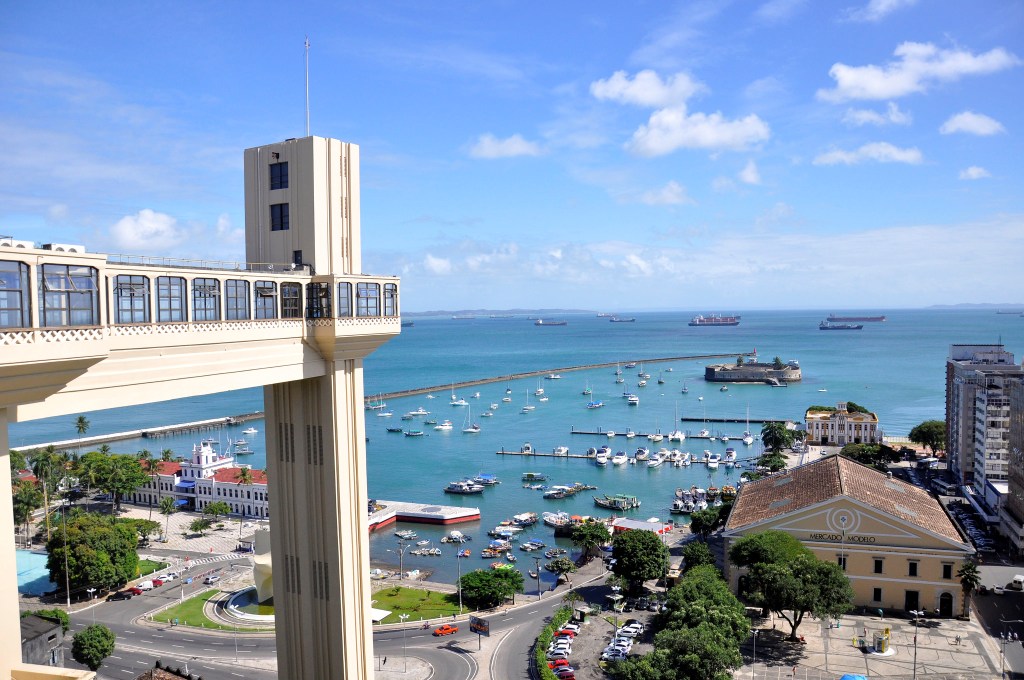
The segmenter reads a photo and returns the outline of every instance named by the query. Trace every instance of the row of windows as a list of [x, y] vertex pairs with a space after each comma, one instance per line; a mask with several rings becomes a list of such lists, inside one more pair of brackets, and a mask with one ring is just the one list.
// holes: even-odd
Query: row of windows
[[[300, 283], [278, 283], [273, 281], [221, 280], [213, 278], [156, 277], [154, 286], [150, 276], [125, 274], [113, 277], [112, 322], [122, 324], [150, 323], [155, 312], [157, 322], [213, 321], [254, 319], [303, 318], [303, 289]], [[40, 270], [40, 320], [43, 327], [100, 325], [98, 270], [91, 267], [44, 264]], [[339, 282], [336, 287], [328, 283], [306, 283], [306, 318], [322, 318], [398, 316], [398, 286], [393, 284]], [[0, 261], [0, 328], [25, 328], [30, 326], [30, 267], [22, 262]], [[152, 298], [155, 289], [155, 308]]]
[[[919, 577], [919, 562], [916, 560], [908, 560], [907, 577]], [[873, 558], [873, 574], [884, 574], [884, 559], [878, 558]], [[942, 566], [942, 578], [950, 581], [953, 577], [953, 565], [945, 562]], [[845, 571], [847, 567], [847, 556], [843, 555], [837, 555], [837, 564]]]

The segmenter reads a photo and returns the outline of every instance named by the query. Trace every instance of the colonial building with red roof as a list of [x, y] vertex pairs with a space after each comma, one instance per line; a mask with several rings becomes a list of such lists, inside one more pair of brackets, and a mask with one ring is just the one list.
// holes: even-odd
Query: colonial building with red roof
[[[920, 610], [937, 611], [945, 617], [960, 614], [962, 590], [956, 572], [964, 562], [971, 559], [975, 551], [942, 506], [929, 492], [841, 456], [832, 456], [742, 485], [725, 527], [726, 551], [739, 538], [771, 529], [793, 535], [822, 560], [834, 561], [844, 567], [855, 593], [854, 605], [900, 611]], [[739, 575], [736, 568], [728, 564], [730, 582], [736, 585]]]

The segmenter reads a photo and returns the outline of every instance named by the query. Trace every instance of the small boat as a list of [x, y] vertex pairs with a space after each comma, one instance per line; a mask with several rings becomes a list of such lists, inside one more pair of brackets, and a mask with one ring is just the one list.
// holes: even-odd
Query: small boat
[[610, 462], [615, 466], [621, 465], [625, 464], [628, 460], [628, 458], [624, 452], [619, 452], [611, 457]]
[[635, 438], [636, 434], [633, 430], [629, 429], [626, 433], [625, 435], [627, 439], [631, 439]]
[[630, 369], [638, 367], [636, 362], [631, 362], [624, 365], [625, 368]]
[[410, 415], [416, 416], [420, 416], [429, 415], [430, 412], [426, 410], [422, 407], [418, 407], [417, 409], [409, 412]]
[[646, 387], [647, 383], [647, 381], [642, 379], [638, 381], [638, 387]]
[[491, 473], [481, 473], [471, 480], [474, 484], [479, 484], [485, 486], [495, 486], [501, 483], [495, 474]]
[[512, 401], [512, 399], [511, 398], [506, 396], [502, 400], [502, 402], [508, 403]]
[[684, 380], [681, 392], [681, 393], [685, 394], [689, 394], [689, 390]]
[[445, 420], [440, 423], [434, 426], [434, 430], [439, 431], [449, 431], [453, 429], [453, 423], [449, 420]]
[[587, 396], [591, 395], [592, 394], [592, 390], [590, 386], [589, 387], [589, 382], [588, 380], [584, 389], [581, 393], [582, 395]]
[[560, 378], [563, 377], [556, 373], [551, 373], [545, 377], [545, 379], [550, 380], [555, 380], [562, 379]]
[[512, 553], [511, 552], [507, 552], [505, 556], [508, 561], [509, 562], [513, 562], [513, 563], [517, 561], [517, 557]]
[[401, 433], [403, 432], [403, 428], [399, 427], [387, 427], [386, 430], [390, 433]]
[[420, 430], [408, 430], [403, 433], [407, 437], [420, 437], [424, 436], [424, 432]]
[[250, 427], [243, 430], [243, 434], [248, 435], [254, 435], [258, 433], [258, 430], [254, 427]]
[[452, 481], [444, 490], [445, 493], [457, 494], [461, 495], [476, 494], [482, 493], [484, 489], [484, 485], [474, 483], [468, 480]]
[[458, 551], [457, 556], [459, 558], [467, 558], [471, 556], [471, 551], [468, 549], [465, 549]]
[[415, 417], [410, 413], [406, 413], [401, 416], [401, 420], [411, 420]]
[[586, 408], [591, 409], [595, 409], [603, 407], [604, 405], [602, 401], [592, 401], [587, 404]]
[[699, 438], [708, 438], [710, 435], [710, 431], [705, 428], [705, 429], [700, 430], [697, 436]]
[[480, 417], [493, 417], [493, 415], [494, 415], [492, 411], [486, 411], [480, 415], [482, 416]]
[[566, 456], [570, 453], [568, 447], [564, 446], [557, 446], [553, 448], [552, 454], [556, 456]]
[[425, 546], [430, 544], [430, 540], [425, 539], [420, 541], [419, 541], [415, 544], [418, 546]]
[[540, 387], [535, 390], [534, 393], [535, 396], [539, 396], [543, 395], [545, 391], [544, 388]]
[[616, 378], [615, 383], [618, 384], [624, 384], [624, 378], [620, 377]]
[[627, 404], [631, 406], [635, 406], [639, 404], [640, 401], [638, 396], [630, 394], [627, 398]]
[[529, 570], [528, 573], [529, 577], [533, 579], [537, 579], [539, 575], [537, 571]]
[[468, 406], [469, 403], [463, 398], [454, 399], [450, 401], [450, 405], [454, 407]]
[[394, 532], [394, 535], [403, 540], [412, 540], [417, 538], [416, 532], [409, 530], [398, 530]]
[[723, 385], [723, 386], [720, 387], [720, 391], [723, 392], [729, 391], [728, 390], [728, 386]]
[[594, 501], [597, 506], [607, 509], [622, 511], [638, 508], [642, 503], [637, 497], [623, 494], [614, 494], [601, 497], [594, 496]]
[[493, 412], [493, 410], [497, 410], [499, 408], [499, 404], [497, 403], [491, 403], [489, 406], [489, 407]]
[[540, 402], [547, 402], [549, 399], [550, 398], [546, 396], [542, 396], [537, 400]]
[[609, 430], [605, 433], [608, 438], [614, 438], [616, 435], [615, 431], [611, 430]]
[[546, 481], [547, 479], [546, 475], [542, 473], [536, 472], [524, 472], [522, 475], [522, 481], [527, 482], [537, 482]]

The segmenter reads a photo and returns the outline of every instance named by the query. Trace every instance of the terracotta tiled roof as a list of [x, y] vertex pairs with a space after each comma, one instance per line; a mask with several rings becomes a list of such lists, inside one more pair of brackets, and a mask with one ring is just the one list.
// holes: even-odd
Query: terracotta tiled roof
[[[237, 484], [239, 471], [243, 468], [233, 467], [221, 469], [216, 471], [213, 477], [217, 482]], [[267, 479], [266, 472], [261, 470], [251, 469], [253, 484], [267, 484]]]
[[841, 456], [831, 456], [742, 486], [726, 525], [727, 530], [740, 528], [794, 512], [839, 496], [845, 496], [953, 541], [965, 542], [937, 500], [924, 490]]
[[177, 475], [181, 469], [181, 463], [170, 461], [160, 461], [156, 463], [157, 473], [163, 475]]

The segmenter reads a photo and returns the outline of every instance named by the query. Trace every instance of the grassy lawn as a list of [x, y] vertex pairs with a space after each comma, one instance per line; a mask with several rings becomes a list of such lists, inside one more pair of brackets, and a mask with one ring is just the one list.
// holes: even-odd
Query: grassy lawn
[[165, 569], [169, 564], [165, 562], [160, 562], [143, 559], [139, 561], [139, 575], [144, 576]]
[[393, 612], [381, 622], [386, 623], [400, 623], [399, 614], [409, 614], [409, 621], [448, 616], [458, 613], [458, 599], [456, 595], [402, 587], [394, 587], [381, 590], [373, 594], [374, 608], [382, 609]]
[[[182, 603], [153, 615], [153, 620], [166, 623], [173, 623], [176, 618], [179, 625], [219, 630], [234, 630], [234, 627], [221, 624], [210, 619], [205, 615], [204, 610], [207, 601], [219, 594], [220, 590], [211, 590], [186, 600]], [[241, 630], [254, 631], [269, 631], [274, 629], [270, 627], [264, 628], [240, 627]]]

